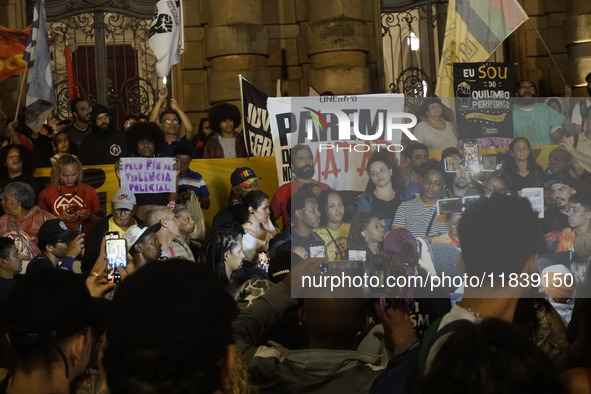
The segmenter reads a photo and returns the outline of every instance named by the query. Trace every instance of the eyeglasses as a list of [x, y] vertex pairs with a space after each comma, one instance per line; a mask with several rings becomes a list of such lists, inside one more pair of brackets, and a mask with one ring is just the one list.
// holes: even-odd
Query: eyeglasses
[[381, 168], [380, 170], [376, 171], [374, 171], [370, 172], [370, 176], [384, 175], [383, 174], [388, 170], [385, 168]]
[[566, 213], [571, 213], [571, 212], [575, 214], [583, 213], [588, 212], [584, 209], [577, 209], [570, 206], [566, 206], [564, 209]]
[[524, 92], [528, 91], [532, 93], [536, 90], [534, 86], [529, 86], [531, 87], [520, 87], [519, 90], [520, 93], [526, 93]]
[[105, 114], [106, 115], [98, 115], [96, 118], [97, 122], [99, 120], [104, 120], [109, 119], [109, 115]]
[[177, 119], [164, 119], [163, 122], [167, 124], [179, 124], [179, 120]]
[[131, 213], [132, 211], [128, 209], [122, 208], [120, 209], [115, 209], [115, 212], [120, 215], [127, 215]]

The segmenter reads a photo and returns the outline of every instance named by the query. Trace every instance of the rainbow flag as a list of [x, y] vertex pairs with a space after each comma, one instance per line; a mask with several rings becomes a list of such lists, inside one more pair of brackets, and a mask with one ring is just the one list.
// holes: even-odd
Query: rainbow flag
[[439, 97], [453, 97], [453, 63], [462, 62], [481, 62], [486, 61], [502, 42], [526, 20], [529, 18], [517, 0], [449, 0], [445, 35], [437, 80], [436, 93]]

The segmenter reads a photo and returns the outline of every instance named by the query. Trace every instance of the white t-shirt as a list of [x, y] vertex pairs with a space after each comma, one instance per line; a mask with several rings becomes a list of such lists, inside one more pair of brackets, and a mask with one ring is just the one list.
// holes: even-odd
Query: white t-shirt
[[433, 128], [423, 121], [416, 125], [413, 130], [414, 135], [417, 137], [418, 141], [423, 143], [428, 146], [429, 151], [441, 151], [449, 147], [457, 147], [458, 143], [454, 127], [449, 121], [445, 121], [446, 127], [444, 130], [438, 130]]

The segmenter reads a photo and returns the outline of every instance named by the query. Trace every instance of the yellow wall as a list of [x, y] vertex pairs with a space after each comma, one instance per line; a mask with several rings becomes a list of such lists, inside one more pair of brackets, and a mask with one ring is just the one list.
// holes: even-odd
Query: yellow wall
[[[203, 177], [208, 187], [210, 194], [211, 205], [209, 209], [203, 211], [208, 226], [210, 225], [216, 212], [220, 209], [225, 206], [230, 192], [230, 176], [235, 168], [244, 167], [249, 167], [254, 171], [256, 175], [262, 178], [259, 182], [260, 189], [265, 191], [271, 198], [278, 187], [277, 175], [275, 161], [275, 156], [269, 157], [255, 157], [248, 159], [244, 158], [240, 159], [199, 159], [193, 160], [190, 166], [191, 170], [199, 172]], [[110, 202], [115, 192], [119, 189], [118, 181], [115, 175], [113, 165], [104, 165], [102, 166], [86, 166], [83, 168], [96, 168], [101, 169], [106, 173], [106, 179], [104, 185], [97, 189], [97, 192], [107, 192], [107, 210], [110, 211]], [[36, 171], [35, 176], [40, 177], [49, 177], [52, 168], [41, 168]]]

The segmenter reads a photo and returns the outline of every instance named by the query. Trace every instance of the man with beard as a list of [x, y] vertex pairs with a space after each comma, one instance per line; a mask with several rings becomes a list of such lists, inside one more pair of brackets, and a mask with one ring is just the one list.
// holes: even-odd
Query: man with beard
[[546, 234], [553, 231], [562, 230], [568, 227], [567, 209], [570, 197], [577, 192], [575, 185], [575, 179], [567, 173], [557, 173], [550, 178], [544, 185], [545, 188], [550, 190], [554, 199], [554, 203], [544, 212], [544, 217], [541, 224], [543, 233]]
[[[571, 120], [573, 124], [573, 129], [574, 135], [580, 134], [583, 130], [584, 116], [586, 109], [591, 107], [591, 97], [583, 101], [576, 103], [573, 109]], [[587, 85], [586, 87], [588, 95], [591, 96], [591, 72], [585, 78]]]
[[71, 101], [70, 105], [72, 114], [73, 122], [69, 125], [63, 128], [63, 131], [67, 132], [70, 139], [70, 148], [72, 154], [78, 154], [79, 149], [83, 139], [92, 134], [92, 127], [90, 124], [92, 109], [87, 101], [83, 98], [78, 97]]
[[484, 195], [484, 191], [478, 188], [471, 183], [471, 178], [470, 173], [466, 172], [464, 168], [460, 168], [457, 172], [453, 173], [446, 173], [446, 178], [447, 182], [448, 190], [450, 197], [478, 196]]
[[282, 218], [283, 228], [287, 228], [291, 220], [290, 213], [287, 209], [287, 200], [299, 190], [302, 185], [310, 183], [315, 184], [322, 190], [329, 190], [330, 186], [311, 178], [315, 175], [314, 162], [314, 157], [309, 146], [301, 144], [294, 146], [291, 150], [291, 167], [295, 180], [281, 186], [277, 191], [273, 197], [270, 206], [275, 219]]
[[531, 146], [539, 146], [557, 144], [561, 142], [563, 135], [561, 125], [566, 119], [563, 115], [553, 110], [547, 104], [535, 102], [538, 94], [536, 86], [530, 81], [523, 80], [518, 83], [515, 93], [518, 98], [513, 106], [514, 138], [521, 137], [525, 138], [529, 141]]
[[92, 110], [91, 117], [94, 132], [86, 137], [81, 144], [78, 156], [81, 162], [85, 165], [115, 164], [121, 157], [128, 156], [125, 147], [123, 133], [119, 132], [112, 127], [111, 122], [111, 117], [108, 108], [100, 104], [96, 104]]

